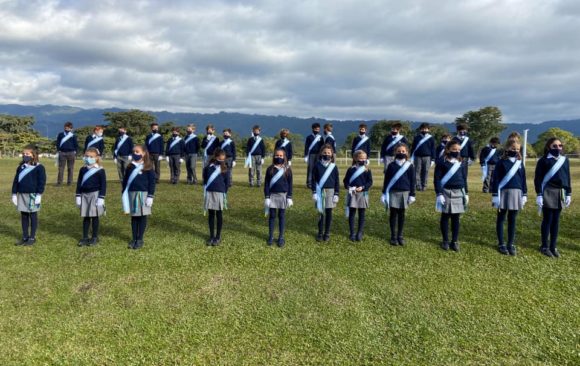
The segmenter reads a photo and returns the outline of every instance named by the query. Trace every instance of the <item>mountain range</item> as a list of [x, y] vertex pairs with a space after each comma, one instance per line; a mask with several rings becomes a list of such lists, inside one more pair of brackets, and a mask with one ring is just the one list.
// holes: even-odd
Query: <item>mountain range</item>
[[[320, 118], [303, 118], [284, 116], [274, 116], [225, 112], [207, 114], [203, 113], [176, 113], [165, 111], [151, 111], [159, 123], [171, 121], [178, 125], [185, 125], [191, 123], [197, 124], [198, 131], [202, 131], [204, 126], [209, 123], [214, 124], [218, 132], [227, 127], [242, 135], [250, 134], [252, 126], [256, 124], [260, 125], [264, 134], [268, 136], [277, 135], [281, 128], [288, 128], [294, 133], [298, 133], [304, 136], [310, 133], [311, 123], [318, 122], [322, 125], [328, 122], [334, 123], [334, 134], [340, 145], [349, 133], [357, 131], [358, 124], [364, 121], [356, 120], [327, 120]], [[0, 114], [5, 114], [25, 116], [34, 116], [36, 122], [34, 126], [42, 136], [55, 137], [57, 133], [61, 131], [63, 123], [67, 121], [72, 121], [76, 127], [91, 125], [103, 124], [103, 113], [108, 111], [117, 112], [127, 110], [118, 108], [88, 109], [68, 106], [46, 105], [29, 106], [16, 104], [5, 104], [0, 106]], [[507, 127], [501, 137], [503, 141], [512, 130], [522, 133], [524, 129], [529, 129], [529, 139], [532, 143], [536, 141], [537, 136], [549, 128], [556, 127], [569, 131], [576, 135], [580, 135], [580, 119], [575, 120], [549, 121], [538, 123], [507, 123]], [[450, 131], [454, 131], [454, 123], [442, 123]], [[377, 120], [365, 121], [371, 127]], [[413, 122], [413, 127], [417, 127], [420, 122]]]

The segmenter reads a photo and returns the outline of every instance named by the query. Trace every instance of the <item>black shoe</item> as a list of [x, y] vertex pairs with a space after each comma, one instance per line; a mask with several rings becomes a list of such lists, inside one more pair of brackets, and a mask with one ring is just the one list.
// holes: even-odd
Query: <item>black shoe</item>
[[206, 241], [206, 245], [208, 246], [212, 246], [213, 244], [214, 239], [215, 238], [211, 237]]
[[546, 247], [540, 247], [540, 252], [546, 256], [549, 257], [553, 257], [553, 255], [551, 251]]
[[36, 240], [35, 238], [28, 238], [28, 240], [21, 245], [26, 246], [31, 246], [35, 244]]
[[323, 235], [322, 233], [318, 233], [316, 239], [317, 242], [322, 242], [323, 240]]
[[349, 237], [349, 240], [354, 242], [356, 239], [356, 235], [353, 233], [351, 233]]
[[403, 237], [398, 237], [400, 238], [397, 238], [398, 245], [403, 246], [405, 245], [405, 241]]
[[551, 254], [552, 252], [553, 257], [559, 258], [560, 256], [560, 254], [557, 248], [550, 248]]
[[441, 248], [446, 251], [449, 250], [449, 243], [444, 241], [441, 244]]
[[214, 238], [212, 242], [212, 246], [218, 246], [221, 242], [221, 238]]
[[22, 238], [22, 239], [16, 242], [15, 243], [16, 246], [24, 245], [28, 240], [28, 238]]
[[270, 246], [272, 245], [274, 240], [273, 237], [269, 237], [267, 241], [267, 245]]
[[328, 234], [324, 234], [323, 239], [324, 242], [328, 242], [330, 239], [330, 235]]
[[501, 254], [508, 255], [509, 253], [508, 249], [507, 249], [506, 245], [502, 244], [498, 246], [498, 250]]
[[458, 242], [452, 242], [450, 245], [450, 247], [453, 251], [457, 252], [461, 251], [460, 250]]
[[83, 238], [80, 240], [79, 241], [77, 245], [80, 247], [88, 245], [89, 241], [89, 239], [87, 238]]
[[285, 239], [283, 237], [279, 237], [281, 238], [278, 238], [277, 243], [278, 247], [282, 248], [283, 246], [284, 248], [285, 243]]
[[95, 246], [99, 241], [98, 237], [92, 237], [88, 242], [88, 246]]
[[139, 249], [143, 247], [144, 243], [144, 241], [142, 240], [136, 240], [134, 245], [133, 248], [134, 249]]
[[507, 249], [510, 256], [515, 256], [517, 253], [516, 247], [513, 245], [508, 245]]
[[131, 240], [128, 244], [128, 249], [133, 249], [135, 245], [136, 240], [135, 242], [135, 240]]
[[356, 241], [362, 241], [363, 237], [363, 232], [358, 232], [356, 236]]
[[395, 237], [391, 237], [390, 241], [390, 245], [396, 246], [397, 244], [398, 246], [398, 242], [396, 238]]

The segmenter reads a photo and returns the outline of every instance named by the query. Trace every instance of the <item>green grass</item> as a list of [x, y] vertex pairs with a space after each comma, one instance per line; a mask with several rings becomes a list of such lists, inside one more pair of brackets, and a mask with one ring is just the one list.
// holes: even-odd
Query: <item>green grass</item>
[[[481, 194], [477, 168], [472, 169], [470, 211], [462, 217], [461, 253], [443, 252], [438, 247], [440, 238], [432, 188], [418, 194], [418, 202], [408, 211], [406, 231], [407, 247], [388, 246], [387, 215], [378, 202], [383, 178], [377, 165], [364, 243], [354, 244], [347, 240], [347, 225], [342, 209], [335, 210], [331, 243], [316, 244], [316, 214], [305, 187], [304, 164], [295, 166], [295, 206], [287, 212], [287, 246], [282, 249], [266, 247], [267, 223], [262, 210], [263, 191], [246, 187], [246, 171], [238, 165], [226, 212], [222, 246], [206, 248], [207, 224], [201, 210], [201, 186], [159, 184], [143, 250], [131, 251], [125, 247], [130, 238], [129, 218], [121, 214], [119, 182], [109, 181], [108, 214], [101, 222], [101, 243], [95, 248], [77, 248], [82, 223], [74, 204], [74, 187], [55, 187], [55, 167], [46, 160], [49, 180], [39, 218], [38, 244], [31, 248], [13, 246], [20, 234], [19, 214], [10, 203], [10, 188], [17, 160], [0, 160], [0, 282], [0, 365], [66, 364], [73, 365], [151, 364], [290, 365], [300, 364], [349, 365], [394, 364], [580, 364], [580, 246], [577, 242], [579, 202], [563, 214], [560, 239], [562, 258], [554, 261], [538, 253], [540, 219], [533, 205], [535, 195], [518, 219], [518, 257], [505, 257], [496, 252], [495, 215], [488, 196]], [[580, 183], [580, 163], [574, 162], [573, 182]], [[110, 179], [117, 178], [111, 162], [105, 164]], [[531, 161], [528, 176], [534, 175]]]

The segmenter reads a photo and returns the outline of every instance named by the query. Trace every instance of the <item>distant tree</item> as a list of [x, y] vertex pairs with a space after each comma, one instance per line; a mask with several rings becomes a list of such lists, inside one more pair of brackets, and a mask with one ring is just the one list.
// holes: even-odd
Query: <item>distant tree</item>
[[145, 137], [150, 130], [150, 124], [156, 121], [156, 117], [149, 113], [136, 109], [128, 111], [114, 112], [103, 112], [104, 120], [109, 123], [109, 127], [106, 131], [107, 136], [113, 137], [117, 134], [119, 127], [125, 127], [136, 142], [143, 141]]
[[561, 140], [564, 146], [565, 153], [570, 154], [577, 154], [580, 149], [580, 141], [572, 134], [574, 133], [558, 128], [551, 128], [546, 131], [540, 134], [536, 142], [533, 146], [533, 148], [538, 156], [543, 155], [544, 151], [544, 147], [547, 140], [553, 137], [555, 137]]
[[502, 122], [502, 113], [498, 107], [492, 106], [487, 106], [475, 111], [469, 111], [463, 114], [464, 115], [455, 119], [456, 124], [465, 123], [468, 125], [470, 138], [473, 143], [476, 150], [485, 145], [491, 137], [498, 136], [506, 127]]
[[29, 116], [0, 115], [0, 155], [5, 155], [16, 156], [25, 145], [36, 145], [41, 139], [41, 138], [38, 132], [31, 127], [34, 125], [34, 117]]
[[407, 121], [393, 120], [382, 120], [373, 125], [370, 131], [370, 135], [371, 147], [372, 150], [379, 150], [386, 136], [390, 134], [391, 132], [392, 125], [396, 123], [401, 123], [402, 125], [401, 134], [412, 140], [414, 134], [413, 130], [411, 126], [411, 122]]
[[538, 156], [532, 144], [528, 143], [527, 142], [526, 153], [526, 157], [529, 158], [535, 158]]
[[343, 144], [338, 150], [345, 151], [351, 152], [350, 151], [352, 147], [352, 143], [355, 137], [359, 135], [358, 134], [357, 132], [353, 132], [348, 135], [347, 136]]

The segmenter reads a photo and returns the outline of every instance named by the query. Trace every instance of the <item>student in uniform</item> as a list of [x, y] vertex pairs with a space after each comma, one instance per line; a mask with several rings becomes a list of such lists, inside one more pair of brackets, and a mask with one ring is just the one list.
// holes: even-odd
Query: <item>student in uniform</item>
[[330, 231], [332, 220], [333, 209], [337, 206], [339, 199], [339, 189], [340, 185], [338, 168], [335, 163], [335, 157], [331, 144], [325, 144], [320, 150], [320, 155], [317, 163], [313, 171], [313, 185], [312, 190], [315, 206], [319, 214], [318, 227], [318, 234], [316, 238], [318, 242], [327, 242], [330, 238]]
[[443, 162], [445, 159], [445, 151], [447, 144], [451, 141], [452, 137], [449, 133], [446, 133], [442, 135], [440, 143], [437, 147], [436, 150], [436, 156], [435, 163], [438, 164], [439, 162]]
[[15, 244], [17, 245], [32, 246], [36, 241], [36, 233], [38, 225], [38, 212], [41, 207], [41, 198], [45, 188], [46, 180], [46, 175], [45, 168], [39, 163], [38, 154], [36, 148], [32, 146], [26, 146], [22, 152], [22, 160], [18, 167], [13, 181], [12, 190], [12, 202], [21, 213], [22, 239]]
[[312, 176], [313, 170], [316, 165], [318, 160], [318, 156], [321, 148], [324, 144], [323, 138], [320, 133], [320, 123], [313, 123], [311, 126], [312, 134], [306, 137], [304, 149], [304, 160], [307, 165], [307, 187], [311, 189], [313, 188]]
[[489, 193], [494, 170], [501, 156], [501, 152], [499, 148], [500, 144], [500, 139], [497, 137], [492, 137], [489, 142], [489, 144], [482, 149], [479, 156], [479, 159], [482, 172], [482, 179], [483, 183], [482, 192], [485, 193]]
[[219, 148], [220, 144], [219, 138], [215, 134], [215, 130], [214, 125], [210, 124], [206, 126], [206, 134], [202, 141], [201, 146], [204, 150], [204, 167], [208, 165], [210, 160], [213, 155], [214, 151]]
[[249, 178], [249, 183], [250, 187], [256, 186], [260, 188], [262, 177], [262, 166], [264, 163], [264, 157], [266, 152], [265, 145], [261, 136], [260, 135], [261, 131], [260, 126], [256, 125], [252, 129], [252, 137], [248, 140], [246, 148], [247, 157], [245, 163], [245, 167], [248, 168]]
[[233, 182], [233, 178], [232, 173], [233, 169], [236, 165], [236, 148], [235, 143], [231, 137], [231, 129], [227, 128], [223, 130], [223, 141], [221, 145], [221, 149], [225, 152], [226, 156], [225, 162], [228, 174], [228, 182], [230, 188]]
[[353, 139], [351, 151], [351, 155], [354, 156], [355, 152], [360, 150], [364, 152], [367, 156], [366, 161], [368, 165], [368, 157], [370, 157], [370, 148], [371, 150], [370, 138], [366, 134], [368, 130], [367, 126], [364, 122], [359, 125], [359, 135]]
[[145, 147], [148, 153], [150, 160], [153, 165], [156, 178], [156, 183], [158, 183], [160, 178], [160, 162], [163, 158], [164, 144], [163, 136], [159, 132], [159, 124], [155, 122], [150, 125], [151, 131], [146, 137], [145, 141], [146, 143]]
[[391, 134], [386, 136], [383, 141], [381, 148], [380, 155], [381, 160], [384, 165], [384, 169], [386, 170], [388, 166], [394, 159], [394, 149], [397, 144], [402, 143], [408, 146], [408, 140], [400, 132], [402, 128], [402, 124], [397, 122], [391, 126]]
[[179, 181], [181, 170], [181, 165], [184, 161], [185, 153], [185, 145], [183, 140], [180, 135], [180, 127], [173, 127], [172, 132], [172, 137], [167, 141], [165, 151], [166, 160], [169, 166], [170, 170], [170, 184], [177, 184]]
[[409, 160], [409, 153], [407, 145], [400, 143], [394, 149], [394, 156], [395, 160], [390, 163], [385, 172], [381, 201], [386, 206], [389, 211], [389, 220], [391, 235], [390, 244], [403, 246], [405, 243], [403, 232], [405, 220], [405, 213], [408, 206], [416, 201], [415, 195], [416, 181], [415, 171], [412, 164]]
[[452, 139], [460, 144], [461, 152], [460, 150], [460, 155], [465, 172], [465, 176], [468, 177], [468, 167], [472, 165], [475, 159], [475, 152], [473, 147], [473, 143], [470, 139], [468, 135], [468, 128], [466, 124], [462, 123], [457, 125], [457, 135]]
[[[349, 221], [350, 237], [350, 241], [362, 241], [365, 221], [365, 212], [369, 205], [368, 191], [373, 184], [371, 171], [368, 168], [367, 154], [362, 150], [358, 150], [354, 152], [352, 165], [347, 171], [343, 181], [344, 186], [348, 191], [346, 202], [347, 211], [346, 212]], [[358, 209], [358, 229], [355, 233], [355, 217]]]
[[217, 246], [221, 241], [221, 234], [223, 222], [223, 210], [227, 208], [227, 193], [229, 185], [227, 168], [225, 164], [226, 155], [224, 151], [217, 147], [214, 152], [207, 165], [203, 170], [204, 194], [204, 211], [208, 213], [208, 223], [210, 236], [206, 243], [209, 246]]
[[324, 144], [330, 145], [332, 149], [333, 155], [336, 155], [336, 141], [333, 135], [332, 136], [333, 129], [333, 125], [330, 123], [326, 123], [323, 127], [324, 131], [324, 135], [323, 138]]
[[132, 235], [132, 239], [129, 243], [129, 249], [140, 249], [144, 244], [144, 234], [147, 224], [147, 217], [151, 215], [156, 185], [156, 175], [154, 169], [154, 165], [145, 147], [141, 145], [135, 145], [132, 154], [132, 162], [128, 167], [122, 185], [123, 192], [122, 197], [122, 205], [125, 214], [131, 215]]
[[[492, 206], [498, 210], [496, 225], [499, 252], [505, 255], [516, 255], [515, 239], [516, 227], [516, 219], [518, 214], [524, 207], [527, 201], [527, 191], [526, 174], [525, 169], [522, 163], [522, 157], [520, 151], [521, 144], [515, 140], [509, 140], [507, 144], [500, 160], [496, 163], [491, 186], [492, 200]], [[506, 247], [504, 240], [504, 224], [507, 216], [508, 223], [508, 242]]]
[[57, 152], [58, 170], [57, 185], [61, 185], [63, 182], [63, 178], [65, 166], [67, 167], [67, 184], [71, 186], [74, 172], [74, 165], [76, 154], [79, 148], [76, 134], [73, 131], [73, 124], [67, 121], [64, 125], [64, 132], [58, 133], [56, 144]]
[[541, 253], [549, 257], [559, 257], [560, 254], [557, 248], [557, 242], [561, 212], [564, 207], [568, 208], [571, 204], [571, 198], [572, 190], [569, 160], [563, 155], [564, 151], [562, 142], [557, 138], [551, 138], [545, 143], [544, 154], [537, 162], [535, 173], [534, 184], [537, 195], [537, 202], [538, 208], [543, 217], [541, 228], [541, 239], [542, 241], [540, 249]]
[[287, 165], [291, 167], [291, 163], [293, 155], [293, 148], [292, 143], [289, 138], [289, 130], [285, 128], [280, 131], [280, 139], [276, 141], [275, 146], [275, 150], [280, 149], [280, 148], [285, 150], [287, 161]]
[[102, 126], [95, 126], [93, 130], [93, 134], [86, 137], [85, 142], [84, 148], [83, 152], [86, 152], [90, 147], [96, 148], [99, 153], [99, 156], [103, 156], [104, 152], [105, 145], [103, 137], [103, 132], [104, 130]]
[[196, 127], [194, 124], [189, 124], [186, 130], [186, 134], [184, 142], [185, 148], [186, 159], [187, 179], [187, 184], [197, 184], [196, 165], [197, 165], [198, 153], [200, 148], [200, 144], [199, 139], [195, 133]]
[[417, 187], [416, 187], [418, 191], [425, 191], [427, 184], [429, 172], [430, 168], [434, 166], [436, 157], [436, 143], [434, 137], [429, 133], [430, 127], [428, 123], [422, 123], [419, 128], [420, 133], [414, 138], [410, 154], [411, 158], [410, 160], [414, 165]]
[[118, 173], [119, 179], [122, 183], [124, 176], [125, 172], [128, 166], [131, 161], [131, 155], [133, 150], [134, 144], [132, 138], [128, 135], [125, 127], [120, 127], [118, 135], [115, 142], [113, 155], [115, 164], [116, 164]]
[[285, 240], [284, 236], [285, 230], [285, 215], [286, 209], [293, 206], [292, 196], [293, 184], [293, 180], [291, 168], [287, 165], [286, 152], [281, 148], [274, 151], [273, 164], [267, 168], [264, 185], [265, 204], [265, 209], [268, 215], [269, 233], [267, 244], [272, 245], [274, 241], [274, 231], [276, 216], [278, 216], [279, 234], [277, 241], [277, 245], [282, 248], [285, 244]]
[[[101, 165], [101, 159], [97, 149], [93, 147], [89, 147], [85, 152], [83, 160], [85, 164], [80, 170], [77, 181], [76, 194], [76, 205], [80, 210], [80, 214], [83, 219], [83, 234], [82, 239], [78, 242], [78, 246], [92, 246], [98, 244], [99, 224], [99, 217], [105, 213], [106, 177], [105, 171]], [[92, 225], [92, 236], [89, 240], [89, 229]]]
[[[441, 213], [440, 226], [443, 240], [441, 246], [444, 251], [450, 248], [454, 251], [459, 252], [459, 245], [458, 241], [461, 213], [465, 213], [469, 200], [466, 171], [464, 168], [461, 155], [461, 144], [456, 140], [451, 140], [446, 147], [444, 159], [436, 165], [434, 181], [435, 189], [437, 197], [436, 202], [437, 211]], [[449, 238], [449, 221], [451, 221], [452, 237], [450, 243]]]

